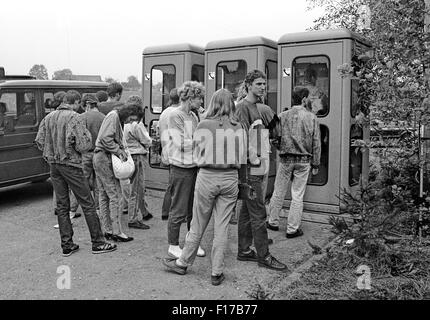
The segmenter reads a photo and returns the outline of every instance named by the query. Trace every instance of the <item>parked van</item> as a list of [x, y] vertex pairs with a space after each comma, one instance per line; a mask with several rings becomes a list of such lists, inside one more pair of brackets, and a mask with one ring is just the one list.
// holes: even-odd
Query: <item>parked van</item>
[[[49, 177], [49, 167], [42, 157], [42, 153], [38, 149], [34, 142], [41, 120], [50, 112], [54, 110], [50, 107], [55, 93], [59, 91], [77, 90], [80, 94], [91, 93], [107, 89], [108, 84], [104, 82], [49, 80], [27, 80], [11, 80], [10, 76], [0, 77], [0, 187], [31, 181], [43, 181]], [[20, 78], [16, 76], [12, 79]]]

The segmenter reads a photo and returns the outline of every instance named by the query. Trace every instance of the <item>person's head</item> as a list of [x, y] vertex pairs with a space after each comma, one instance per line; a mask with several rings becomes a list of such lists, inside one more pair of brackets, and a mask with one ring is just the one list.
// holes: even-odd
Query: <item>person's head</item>
[[137, 95], [132, 95], [126, 100], [126, 104], [135, 104], [135, 105], [143, 107], [143, 102], [141, 97]]
[[144, 117], [144, 115], [143, 102], [141, 97], [137, 95], [132, 95], [127, 99], [126, 104], [127, 105], [133, 105], [137, 107], [138, 109], [137, 115], [134, 115], [128, 120], [133, 121], [141, 121]]
[[59, 91], [55, 93], [53, 97], [54, 97], [54, 99], [51, 105], [51, 107], [55, 109], [63, 103], [63, 100], [66, 93], [65, 91]]
[[108, 97], [113, 100], [119, 101], [121, 97], [123, 90], [123, 88], [121, 84], [117, 82], [113, 82], [108, 85], [107, 90]]
[[97, 92], [96, 91], [96, 96], [99, 102], [103, 102], [108, 100], [108, 95], [106, 91], [101, 90]]
[[118, 110], [118, 115], [120, 119], [121, 124], [127, 123], [130, 122], [130, 118], [137, 118], [139, 114], [139, 108], [137, 105], [133, 104], [122, 104]]
[[6, 107], [6, 103], [2, 102], [0, 102], [0, 114], [5, 114], [7, 109]]
[[247, 95], [253, 95], [256, 99], [260, 98], [260, 99], [264, 98], [264, 96], [266, 92], [266, 76], [262, 71], [258, 70], [253, 70], [249, 72], [248, 72], [244, 79], [245, 89], [247, 93]]
[[302, 105], [306, 107], [307, 102], [309, 94], [309, 90], [305, 87], [300, 86], [296, 86], [293, 90], [292, 95], [292, 101], [293, 105]]
[[95, 94], [89, 93], [82, 95], [82, 97], [81, 102], [82, 106], [85, 110], [89, 110], [97, 107], [99, 101], [98, 100]]
[[79, 92], [75, 90], [69, 90], [69, 92], [68, 90], [64, 96], [63, 101], [63, 102], [72, 106], [73, 110], [76, 111], [80, 108], [79, 107], [81, 96]]
[[227, 116], [231, 119], [234, 115], [236, 109], [233, 96], [231, 92], [226, 89], [218, 89], [213, 95], [210, 100], [209, 105], [204, 115], [205, 119], [215, 118], [219, 118], [223, 116]]
[[201, 83], [194, 81], [186, 81], [178, 90], [178, 95], [182, 105], [186, 105], [192, 110], [198, 110], [203, 102], [205, 92], [205, 88]]
[[167, 107], [171, 107], [170, 106], [179, 104], [179, 100], [178, 89], [176, 88], [174, 88], [170, 91], [169, 96], [169, 100], [167, 104]]

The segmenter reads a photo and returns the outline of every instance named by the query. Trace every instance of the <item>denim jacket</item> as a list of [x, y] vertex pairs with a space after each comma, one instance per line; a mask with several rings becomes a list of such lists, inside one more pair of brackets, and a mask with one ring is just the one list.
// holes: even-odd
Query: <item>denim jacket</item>
[[86, 152], [92, 147], [92, 142], [91, 133], [86, 129], [85, 124], [79, 114], [72, 110], [71, 105], [63, 104], [56, 110], [47, 115], [42, 121], [39, 127], [35, 142], [43, 154], [44, 159], [50, 164], [62, 164], [82, 168], [81, 153]]
[[281, 138], [279, 153], [280, 156], [309, 156], [311, 164], [313, 168], [318, 168], [320, 163], [321, 145], [319, 124], [315, 115], [311, 112], [307, 110], [302, 106], [294, 106], [290, 109], [279, 114], [280, 122], [280, 126], [279, 131]]

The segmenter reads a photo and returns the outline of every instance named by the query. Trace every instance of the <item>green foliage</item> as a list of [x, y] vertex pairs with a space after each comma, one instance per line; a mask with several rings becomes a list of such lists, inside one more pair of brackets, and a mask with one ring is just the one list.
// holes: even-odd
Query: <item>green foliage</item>
[[42, 64], [36, 64], [30, 69], [29, 74], [30, 76], [34, 76], [37, 79], [44, 80], [48, 80], [48, 72], [46, 67]]

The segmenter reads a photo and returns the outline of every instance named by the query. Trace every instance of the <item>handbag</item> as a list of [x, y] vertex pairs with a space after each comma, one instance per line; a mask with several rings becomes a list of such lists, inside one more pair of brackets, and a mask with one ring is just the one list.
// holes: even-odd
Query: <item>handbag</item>
[[126, 150], [127, 156], [127, 160], [123, 162], [120, 158], [113, 154], [110, 156], [112, 157], [112, 161], [113, 171], [116, 178], [122, 180], [129, 179], [133, 174], [135, 170], [135, 167], [133, 159], [128, 149]]

